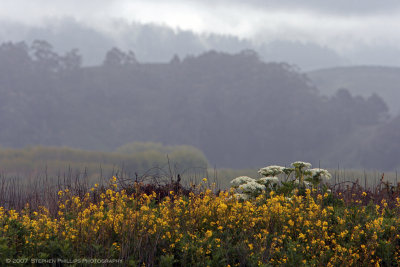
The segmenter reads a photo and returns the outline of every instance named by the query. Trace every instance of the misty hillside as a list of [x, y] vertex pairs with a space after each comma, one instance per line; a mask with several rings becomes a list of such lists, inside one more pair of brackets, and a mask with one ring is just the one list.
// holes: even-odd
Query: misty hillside
[[112, 26], [112, 32], [83, 24], [71, 18], [57, 19], [47, 19], [45, 24], [35, 26], [12, 22], [0, 21], [0, 42], [12, 41], [17, 42], [24, 40], [30, 43], [37, 39], [46, 40], [52, 44], [56, 51], [63, 53], [72, 49], [78, 47], [83, 55], [83, 65], [97, 65], [101, 63], [105, 53], [115, 46], [125, 50], [134, 50], [137, 57], [141, 62], [168, 62], [175, 54], [181, 57], [185, 57], [189, 55], [198, 55], [210, 50], [222, 51], [229, 53], [237, 53], [242, 50], [250, 48], [258, 52], [261, 58], [267, 61], [286, 62], [297, 65], [302, 69], [307, 70], [346, 64], [346, 60], [331, 49], [312, 43], [306, 43], [295, 41], [279, 41], [263, 42], [257, 44], [247, 39], [243, 39], [230, 35], [208, 34], [199, 34], [186, 30], [177, 30], [164, 26], [149, 24], [114, 22]]
[[356, 66], [352, 67], [340, 67], [318, 70], [306, 73], [307, 75], [318, 88], [325, 94], [331, 95], [335, 93], [337, 89], [344, 88], [348, 89], [352, 94], [357, 95], [368, 96], [375, 93], [382, 97], [387, 104], [392, 114], [400, 114], [400, 108], [398, 101], [400, 98], [400, 68], [396, 67], [370, 66]]
[[168, 63], [160, 64], [143, 64], [138, 61], [133, 52], [126, 52], [116, 48], [109, 51], [104, 57], [103, 65], [82, 68], [80, 52], [75, 50], [60, 55], [55, 52], [49, 42], [37, 41], [30, 45], [23, 43], [7, 43], [0, 46], [0, 126], [0, 144], [4, 147], [18, 148], [33, 145], [67, 146], [84, 149], [110, 151], [129, 142], [160, 142], [167, 145], [191, 145], [203, 151], [210, 163], [219, 167], [243, 168], [283, 162], [291, 162], [301, 159], [327, 167], [342, 166], [392, 169], [400, 166], [398, 154], [400, 150], [391, 150], [390, 160], [385, 161], [385, 156], [376, 160], [376, 149], [400, 137], [390, 132], [399, 125], [399, 119], [389, 120], [387, 106], [379, 96], [355, 97], [346, 90], [340, 90], [328, 97], [320, 94], [307, 77], [288, 64], [263, 62], [255, 52], [248, 50], [235, 54], [218, 53], [211, 51], [196, 57], [175, 58]]

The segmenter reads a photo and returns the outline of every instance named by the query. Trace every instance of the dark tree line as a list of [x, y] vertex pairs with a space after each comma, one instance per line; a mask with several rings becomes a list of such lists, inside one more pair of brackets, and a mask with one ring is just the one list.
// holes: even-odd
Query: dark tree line
[[390, 136], [382, 140], [386, 130], [398, 126], [398, 119], [389, 120], [387, 106], [377, 94], [367, 98], [352, 95], [344, 88], [331, 97], [322, 96], [306, 77], [295, 68], [285, 63], [266, 63], [260, 60], [256, 53], [249, 50], [233, 55], [211, 51], [196, 57], [180, 58], [176, 56], [169, 63], [159, 64], [146, 64], [138, 62], [133, 52], [127, 52], [114, 48], [107, 53], [101, 66], [91, 67], [81, 67], [81, 58], [77, 49], [62, 55], [57, 54], [47, 42], [35, 41], [31, 46], [21, 43], [8, 43], [0, 45], [0, 144], [7, 147], [22, 147], [28, 145], [62, 145], [89, 149], [110, 150], [132, 141], [150, 141], [168, 144], [186, 144], [198, 147], [205, 153], [210, 162], [220, 167], [251, 167], [274, 163], [289, 163], [294, 160], [322, 161], [325, 167], [346, 163], [353, 167], [376, 167], [393, 168], [400, 165], [397, 160], [374, 160], [376, 148], [386, 142], [399, 142], [398, 136]]

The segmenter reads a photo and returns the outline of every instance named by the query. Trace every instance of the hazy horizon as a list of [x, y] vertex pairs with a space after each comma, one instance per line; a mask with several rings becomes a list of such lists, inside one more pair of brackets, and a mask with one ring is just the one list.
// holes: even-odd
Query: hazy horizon
[[[400, 111], [398, 107], [400, 76], [400, 36], [395, 34], [400, 22], [400, 2], [390, 1], [383, 4], [370, 0], [361, 2], [340, 0], [335, 2], [307, 1], [235, 1], [219, 0], [164, 1], [90, 0], [86, 1], [4, 0], [0, 8], [0, 90], [2, 94], [0, 120], [5, 127], [0, 133], [0, 144], [9, 147], [43, 144], [110, 151], [129, 142], [160, 142], [167, 145], [191, 145], [203, 151], [210, 162], [230, 167], [264, 164], [265, 161], [318, 160], [332, 164], [345, 163], [350, 167], [377, 167], [391, 170], [399, 167]], [[364, 67], [335, 68], [356, 65], [394, 66], [399, 68]], [[162, 62], [167, 64], [140, 64]]]
[[[128, 1], [124, 0], [108, 1], [90, 1], [80, 2], [76, 0], [64, 1], [39, 0], [35, 1], [19, 0], [4, 0], [0, 9], [0, 21], [3, 25], [12, 24], [19, 24], [40, 29], [45, 29], [50, 27], [49, 31], [56, 32], [58, 27], [66, 20], [71, 20], [84, 27], [93, 30], [111, 40], [112, 45], [125, 45], [134, 33], [126, 29], [141, 25], [156, 25], [169, 28], [176, 34], [186, 30], [202, 36], [217, 35], [232, 36], [244, 41], [261, 51], [278, 43], [295, 47], [284, 47], [282, 54], [293, 54], [300, 57], [306, 46], [311, 56], [313, 49], [321, 50], [325, 57], [334, 58], [331, 63], [308, 67], [293, 60], [297, 64], [306, 69], [313, 69], [338, 65], [377, 65], [400, 66], [400, 62], [397, 58], [400, 53], [400, 37], [395, 33], [400, 23], [400, 3], [396, 1], [377, 2], [372, 0], [359, 2], [348, 1], [323, 2], [314, 0], [302, 1], [260, 1], [254, 0], [245, 2], [220, 0], [214, 1], [184, 1], [178, 0], [165, 2], [156, 0], [146, 1]], [[3, 26], [0, 36], [3, 40], [9, 36], [23, 36], [23, 33], [10, 30]], [[285, 55], [276, 58], [286, 60]], [[21, 8], [30, 11], [21, 13]], [[319, 50], [314, 57], [319, 58]]]

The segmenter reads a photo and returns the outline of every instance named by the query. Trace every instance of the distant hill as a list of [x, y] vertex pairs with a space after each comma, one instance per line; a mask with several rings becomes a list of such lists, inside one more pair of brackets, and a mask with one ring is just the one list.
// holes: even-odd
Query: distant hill
[[315, 85], [324, 94], [333, 95], [337, 89], [344, 88], [349, 90], [354, 95], [368, 96], [375, 93], [382, 97], [387, 104], [391, 113], [395, 115], [400, 114], [400, 107], [399, 103], [400, 95], [400, 67], [368, 66], [354, 66], [352, 67], [340, 67], [325, 69], [308, 72], [307, 75]]
[[[73, 50], [61, 55], [55, 52], [50, 44], [44, 41], [37, 41], [30, 45], [23, 43], [7, 43], [0, 45], [0, 143], [4, 147], [21, 148], [29, 145], [62, 146], [93, 150], [110, 151], [131, 142], [155, 142], [167, 145], [191, 145], [201, 150], [212, 165], [235, 168], [258, 167], [274, 164], [288, 164], [297, 160], [311, 161], [315, 166], [334, 167], [339, 163], [344, 167], [394, 168], [400, 165], [400, 151], [393, 151], [394, 159], [379, 161], [391, 163], [386, 165], [370, 160], [369, 154], [378, 148], [386, 131], [379, 134], [376, 130], [382, 127], [396, 128], [399, 122], [388, 123], [387, 105], [379, 96], [357, 97], [343, 89], [328, 97], [320, 94], [308, 77], [287, 63], [263, 62], [255, 51], [247, 50], [234, 54], [209, 51], [200, 55], [182, 58], [175, 57], [170, 62], [161, 64], [144, 64], [136, 59], [134, 52], [114, 48], [106, 53], [102, 64], [91, 67], [81, 67], [82, 58], [77, 51]], [[374, 145], [362, 159], [359, 155], [365, 146], [365, 141], [374, 139]], [[397, 135], [392, 138], [397, 143]]]
[[198, 55], [210, 50], [214, 50], [229, 53], [237, 53], [245, 49], [252, 49], [258, 52], [260, 56], [267, 61], [286, 62], [297, 65], [302, 69], [308, 70], [338, 65], [348, 62], [331, 49], [316, 44], [291, 41], [275, 41], [267, 43], [255, 43], [249, 39], [240, 39], [231, 35], [205, 34], [198, 34], [191, 31], [177, 30], [164, 26], [149, 24], [114, 22], [112, 35], [109, 31], [85, 25], [71, 18], [61, 18], [57, 19], [49, 19], [42, 26], [34, 26], [12, 22], [7, 22], [0, 19], [0, 42], [12, 41], [18, 42], [23, 40], [29, 42], [39, 39], [46, 40], [52, 44], [57, 52], [63, 53], [73, 48], [78, 48], [83, 56], [83, 66], [101, 64], [104, 54], [110, 49], [115, 46], [125, 50], [133, 50], [140, 62], [168, 62], [175, 54], [182, 58], [191, 55]]

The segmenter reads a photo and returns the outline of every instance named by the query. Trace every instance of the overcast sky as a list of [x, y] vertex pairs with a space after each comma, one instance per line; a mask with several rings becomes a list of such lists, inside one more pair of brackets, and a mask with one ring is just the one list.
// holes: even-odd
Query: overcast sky
[[72, 17], [85, 24], [106, 31], [112, 32], [114, 28], [111, 21], [154, 23], [166, 25], [176, 29], [191, 30], [198, 33], [213, 33], [230, 34], [260, 42], [275, 40], [283, 40], [307, 42], [312, 42], [332, 48], [339, 52], [354, 49], [359, 45], [370, 46], [388, 46], [400, 48], [400, 1], [396, 0], [337, 0], [333, 1], [319, 0], [177, 0], [168, 1], [164, 0], [17, 0], [0, 0], [0, 19], [38, 25], [54, 18]]

